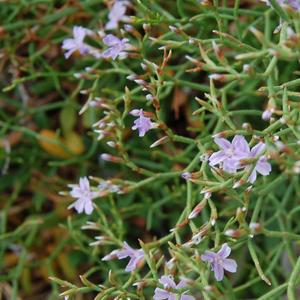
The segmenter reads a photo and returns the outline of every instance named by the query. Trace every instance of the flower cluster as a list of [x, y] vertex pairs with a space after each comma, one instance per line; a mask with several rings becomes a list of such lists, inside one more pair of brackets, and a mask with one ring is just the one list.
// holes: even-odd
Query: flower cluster
[[[78, 51], [81, 55], [85, 55], [89, 54], [94, 56], [96, 58], [103, 58], [107, 59], [111, 58], [114, 60], [118, 57], [126, 58], [126, 50], [131, 48], [128, 42], [129, 40], [126, 38], [119, 39], [119, 38], [112, 34], [103, 34], [100, 30], [99, 37], [101, 37], [104, 44], [109, 47], [105, 51], [101, 51], [98, 49], [91, 46], [84, 42], [85, 37], [88, 36], [93, 37], [91, 36], [97, 37], [92, 31], [81, 26], [73, 26], [73, 39], [65, 39], [62, 44], [62, 49], [66, 50], [65, 57], [68, 59], [73, 53]], [[119, 21], [130, 22], [130, 18], [125, 15], [127, 6], [129, 5], [129, 1], [116, 0], [108, 16], [109, 20], [105, 27], [106, 30], [110, 30], [118, 28]]]
[[[225, 120], [223, 133], [212, 136], [212, 132], [223, 130], [218, 122], [212, 130], [214, 119], [207, 126], [207, 136], [197, 135], [201, 124], [196, 122], [189, 136], [181, 136], [170, 126], [160, 112], [163, 94], [169, 95], [169, 86], [186, 85], [192, 89], [196, 84], [179, 79], [175, 83], [171, 82], [173, 68], [165, 70], [172, 56], [171, 46], [167, 43], [163, 43], [161, 57], [162, 63], [154, 63], [145, 58], [137, 68], [142, 67], [144, 74], [138, 75], [135, 64], [125, 67], [121, 75], [130, 74], [126, 78], [139, 86], [134, 91], [125, 86], [125, 93], [112, 98], [93, 100], [93, 108], [101, 110], [102, 119], [95, 124], [99, 140], [107, 138], [106, 143], [116, 154], [101, 153], [100, 157], [102, 161], [122, 164], [133, 172], [149, 178], [144, 178], [138, 183], [125, 179], [128, 189], [112, 183], [117, 181], [103, 181], [95, 188], [90, 187], [87, 178], [81, 178], [79, 185], [69, 185], [72, 189], [70, 195], [78, 200], [69, 207], [73, 207], [79, 212], [92, 213], [94, 205], [92, 200], [103, 192], [120, 193], [142, 188], [149, 183], [156, 182], [157, 178], [162, 179], [174, 178], [179, 182], [178, 177], [182, 169], [181, 177], [185, 180], [182, 190], [186, 191], [187, 204], [181, 215], [168, 235], [157, 241], [154, 237], [149, 248], [141, 243], [142, 249], [134, 249], [108, 229], [90, 245], [97, 246], [116, 244], [124, 246], [120, 249], [116, 249], [102, 258], [103, 261], [129, 258], [125, 272], [136, 272], [143, 267], [145, 261], [154, 277], [138, 281], [143, 285], [154, 285], [154, 299], [183, 300], [197, 299], [186, 289], [191, 285], [191, 293], [196, 290], [197, 280], [191, 282], [182, 278], [177, 285], [170, 274], [181, 273], [180, 265], [175, 263], [176, 259], [192, 262], [196, 259], [203, 269], [208, 263], [214, 273], [215, 281], [222, 281], [226, 272], [235, 273], [239, 264], [230, 257], [231, 247], [224, 241], [219, 250], [219, 242], [225, 235], [232, 242], [242, 234], [252, 236], [259, 231], [252, 228], [254, 223], [247, 225], [245, 215], [248, 210], [248, 201], [243, 201], [243, 207], [237, 207], [235, 221], [241, 224], [237, 230], [229, 229], [218, 220], [219, 209], [212, 198], [215, 191], [227, 194], [226, 189], [232, 188], [232, 179], [224, 181], [228, 174], [234, 178], [242, 176], [241, 183], [246, 181], [252, 184], [256, 181], [258, 174], [265, 176], [269, 175], [272, 169], [269, 159], [273, 159], [285, 150], [285, 144], [278, 141], [280, 134], [274, 136], [261, 134], [255, 135], [258, 130], [248, 122], [240, 126], [232, 116], [241, 111], [231, 111], [227, 113], [220, 100], [223, 95], [216, 90], [214, 83], [218, 81], [225, 85], [228, 81], [249, 78], [253, 75], [254, 67], [249, 62], [242, 65], [243, 74], [238, 74], [234, 68], [227, 74], [209, 74], [208, 79], [210, 84], [208, 88], [197, 85], [197, 89], [210, 92], [204, 93], [207, 101], [195, 97], [201, 107], [192, 114], [201, 116], [202, 121], [211, 116], [221, 116], [220, 120]], [[129, 53], [133, 49], [127, 37], [129, 31], [137, 39], [143, 35], [127, 23], [116, 35], [103, 33], [97, 35], [103, 50], [96, 49], [84, 42], [85, 36], [96, 37], [93, 33], [81, 27], [74, 27], [73, 38], [65, 40], [63, 44], [67, 58], [77, 51], [83, 55], [89, 54], [102, 59], [133, 58], [140, 57], [141, 53]], [[129, 128], [126, 118], [128, 114], [136, 118], [130, 128], [137, 131], [139, 137], [143, 137], [152, 129], [158, 129], [158, 133], [152, 130], [153, 136], [158, 135], [157, 140], [151, 144], [150, 148], [165, 144], [168, 151], [146, 152], [145, 156], [170, 157], [170, 163], [175, 162], [173, 166], [167, 166], [166, 174], [157, 172], [155, 163], [144, 160], [130, 160], [124, 140], [129, 136], [121, 130]], [[209, 46], [204, 45], [195, 38], [188, 38], [188, 33], [178, 26], [169, 26], [172, 34], [176, 34], [176, 39], [183, 37], [182, 45], [196, 45], [200, 50], [202, 61], [187, 55], [188, 64], [192, 63], [195, 67], [187, 72], [197, 72], [202, 70], [216, 72], [215, 60], [227, 65], [224, 50], [218, 45], [219, 41], [208, 42]], [[263, 111], [256, 109], [251, 111], [264, 126], [268, 120], [277, 129], [286, 121], [285, 114], [290, 108], [286, 94], [284, 111], [281, 112], [275, 98], [269, 97], [267, 108]], [[129, 23], [130, 19], [125, 14], [130, 5], [128, 1], [116, 0], [111, 8], [105, 30], [114, 30], [119, 28], [121, 22]], [[174, 110], [180, 112], [181, 104], [192, 94], [188, 88], [181, 90], [174, 97]], [[159, 246], [169, 243], [170, 260], [166, 262]], [[298, 11], [298, 1], [281, 0], [277, 2], [285, 9], [285, 3]], [[212, 241], [215, 234], [216, 251], [203, 246], [205, 239]], [[181, 237], [180, 228], [191, 228], [190, 240]], [[189, 144], [186, 151], [175, 151], [177, 143]], [[203, 224], [198, 227], [196, 217], [204, 211]], [[245, 56], [236, 55], [235, 59], [240, 60], [257, 55], [250, 52]], [[145, 35], [150, 34], [150, 24], [143, 24]], [[211, 152], [212, 140], [219, 147], [219, 151]], [[152, 213], [157, 209], [156, 205], [147, 217], [147, 222], [151, 223]], [[120, 99], [124, 100], [124, 111], [120, 112]], [[282, 52], [288, 59], [290, 53], [284, 47]], [[135, 91], [146, 92], [146, 96], [135, 95]], [[254, 35], [262, 40], [260, 32], [253, 30]], [[253, 134], [253, 139], [248, 143], [245, 136]], [[282, 86], [276, 86], [275, 92], [282, 93]], [[273, 115], [283, 115], [282, 119], [276, 121]], [[228, 38], [228, 45], [235, 40], [223, 35], [224, 39]], [[231, 141], [221, 136], [234, 135]], [[202, 162], [200, 168], [196, 170], [199, 157]], [[159, 43], [159, 39], [151, 36], [151, 41]], [[271, 153], [272, 138], [276, 149]], [[294, 172], [299, 171], [298, 164], [294, 164]], [[220, 72], [227, 72], [227, 68], [219, 67]], [[186, 259], [184, 254], [197, 253]], [[246, 199], [250, 193], [252, 186], [247, 189]], [[114, 67], [123, 63], [111, 62]], [[209, 5], [209, 1], [200, 1], [204, 5]], [[198, 203], [195, 195], [200, 195], [201, 199]], [[197, 194], [192, 184], [198, 185]], [[211, 169], [207, 173], [207, 161]], [[277, 10], [284, 12], [277, 4]], [[300, 96], [293, 91], [292, 96]], [[270, 61], [269, 72], [273, 67]], [[142, 46], [135, 48], [142, 51]], [[296, 118], [291, 125], [297, 123]], [[143, 44], [142, 39], [137, 44]], [[223, 229], [223, 235], [218, 234]], [[287, 8], [292, 14], [296, 13]], [[216, 30], [215, 34], [222, 34]], [[187, 156], [192, 153], [192, 158]], [[176, 245], [172, 244], [175, 239]]]
[[[271, 171], [271, 164], [267, 161], [267, 157], [263, 154], [265, 150], [265, 143], [260, 142], [251, 149], [250, 148], [245, 138], [240, 135], [236, 135], [231, 142], [223, 138], [215, 137], [214, 142], [222, 149], [214, 153], [209, 157], [209, 163], [211, 167], [217, 165], [225, 171], [229, 173], [236, 173], [240, 169], [250, 170], [251, 172], [248, 181], [252, 184], [256, 179], [258, 173], [264, 176], [268, 176]], [[249, 164], [242, 163], [242, 160], [253, 159], [257, 161]]]

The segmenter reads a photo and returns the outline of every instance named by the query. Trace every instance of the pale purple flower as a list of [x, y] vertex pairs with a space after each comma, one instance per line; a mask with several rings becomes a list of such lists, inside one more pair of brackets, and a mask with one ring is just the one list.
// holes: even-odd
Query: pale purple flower
[[235, 273], [237, 269], [237, 264], [235, 260], [226, 258], [230, 255], [231, 249], [228, 245], [227, 243], [224, 243], [221, 248], [217, 253], [210, 251], [205, 251], [203, 255], [201, 255], [201, 260], [205, 262], [207, 262], [211, 264], [212, 271], [214, 272], [215, 278], [217, 281], [221, 281], [223, 279], [224, 275], [224, 270], [229, 271], [227, 272]]
[[171, 289], [175, 290], [183, 288], [187, 286], [187, 282], [184, 279], [180, 281], [177, 285], [174, 281], [172, 276], [168, 276], [164, 275], [159, 280], [159, 281], [164, 287], [164, 289], [158, 288], [155, 289], [153, 299], [156, 300], [165, 300], [163, 299], [170, 300], [174, 300], [178, 299], [183, 300], [195, 300], [195, 298], [194, 297], [189, 295], [183, 294], [178, 298], [177, 299], [177, 294], [170, 290]]
[[127, 244], [125, 241], [122, 249], [115, 250], [113, 251], [109, 254], [102, 258], [103, 261], [106, 261], [117, 258], [120, 260], [130, 256], [130, 260], [125, 269], [126, 272], [131, 272], [135, 270], [144, 259], [144, 251], [141, 249], [134, 249]]
[[124, 55], [126, 54], [125, 50], [128, 48], [129, 44], [127, 43], [128, 41], [129, 40], [125, 38], [121, 39], [111, 34], [107, 34], [103, 39], [104, 44], [110, 47], [102, 53], [102, 57], [107, 58], [112, 58], [114, 61], [118, 56], [122, 55]]
[[134, 109], [136, 110], [133, 110], [129, 113], [131, 114], [138, 117], [134, 122], [134, 126], [132, 126], [132, 130], [136, 130], [136, 128], [139, 132], [139, 137], [143, 137], [146, 133], [148, 131], [154, 127], [154, 123], [152, 123], [150, 118], [144, 116], [144, 114], [143, 109], [138, 110]]
[[[250, 175], [248, 179], [249, 182], [252, 183], [256, 180], [257, 176], [257, 173], [262, 174], [260, 175], [267, 176], [271, 172], [272, 168], [271, 169], [271, 164], [267, 162], [267, 157], [261, 153], [263, 153], [265, 148], [265, 144], [261, 142], [260, 142], [251, 149], [250, 153], [249, 158], [257, 158], [259, 157], [258, 161], [257, 161], [254, 169]], [[246, 169], [252, 168], [251, 167], [251, 166], [247, 166]]]
[[118, 24], [120, 21], [127, 22], [130, 20], [129, 18], [125, 16], [126, 10], [129, 3], [126, 1], [116, 0], [108, 16], [109, 20], [110, 21], [106, 24], [105, 29], [109, 30], [118, 28]]
[[80, 213], [84, 212], [88, 215], [90, 215], [94, 209], [93, 202], [92, 203], [93, 198], [97, 197], [97, 193], [92, 191], [91, 190], [90, 186], [89, 181], [86, 177], [81, 177], [79, 181], [79, 184], [72, 184], [68, 185], [71, 189], [70, 194], [73, 198], [77, 198], [77, 200], [72, 204], [68, 207], [70, 209], [74, 207], [77, 212]]
[[64, 40], [61, 48], [68, 51], [65, 54], [65, 58], [68, 59], [75, 51], [79, 51], [81, 55], [88, 54], [90, 51], [91, 47], [83, 42], [86, 35], [89, 35], [93, 33], [89, 30], [81, 26], [74, 26], [73, 29], [73, 38], [71, 39], [66, 39]]
[[209, 165], [214, 166], [218, 164], [225, 171], [229, 173], [236, 173], [237, 169], [241, 168], [240, 164], [240, 160], [247, 158], [250, 151], [249, 146], [247, 142], [244, 137], [240, 135], [236, 135], [233, 139], [231, 143], [227, 140], [223, 138], [215, 137], [214, 141], [221, 149], [221, 150], [212, 154], [209, 158]]

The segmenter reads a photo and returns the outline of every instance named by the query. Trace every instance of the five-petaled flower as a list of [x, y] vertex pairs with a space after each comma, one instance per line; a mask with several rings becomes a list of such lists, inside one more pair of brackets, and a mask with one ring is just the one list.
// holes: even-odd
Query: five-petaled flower
[[93, 198], [97, 197], [97, 193], [92, 191], [91, 190], [90, 186], [89, 181], [86, 176], [79, 179], [79, 184], [70, 184], [67, 186], [71, 188], [70, 194], [73, 198], [77, 198], [77, 200], [72, 204], [68, 207], [70, 209], [74, 207], [78, 213], [82, 213], [83, 211], [87, 214], [90, 215], [92, 212], [94, 208], [93, 203]]
[[128, 3], [127, 1], [116, 0], [108, 16], [109, 20], [109, 22], [105, 25], [105, 29], [109, 30], [118, 28], [118, 23], [121, 21], [126, 22], [130, 21], [130, 18], [126, 16], [125, 15]]
[[111, 34], [107, 34], [103, 39], [104, 44], [108, 46], [109, 48], [102, 53], [102, 57], [107, 58], [112, 58], [114, 61], [118, 56], [123, 55], [127, 52], [124, 51], [129, 47], [128, 40], [127, 38], [120, 39], [117, 37]]
[[139, 132], [139, 137], [143, 137], [146, 133], [148, 131], [153, 128], [154, 128], [154, 123], [152, 123], [150, 118], [144, 116], [143, 108], [138, 110], [135, 109], [131, 111], [130, 114], [134, 116], [138, 116], [138, 117], [134, 122], [134, 126], [132, 126], [132, 130], [136, 130], [136, 128]]
[[66, 59], [68, 59], [74, 52], [79, 51], [80, 54], [85, 55], [83, 54], [87, 54], [90, 52], [91, 48], [90, 46], [84, 43], [84, 39], [86, 35], [90, 35], [92, 32], [88, 29], [85, 28], [81, 26], [74, 26], [73, 29], [73, 39], [66, 39], [64, 40], [61, 48], [68, 51], [64, 54]]
[[183, 294], [178, 298], [177, 297], [178, 293], [174, 293], [177, 291], [175, 290], [181, 289], [187, 286], [187, 284], [186, 280], [182, 280], [176, 285], [172, 276], [163, 275], [159, 280], [159, 281], [164, 287], [164, 289], [160, 288], [157, 287], [154, 292], [155, 293], [153, 297], [154, 300], [165, 300], [163, 299], [170, 300], [174, 300], [178, 299], [183, 300], [195, 300], [195, 298], [194, 297], [189, 295]]
[[240, 160], [247, 158], [248, 154], [250, 150], [247, 142], [244, 137], [240, 135], [236, 135], [233, 139], [231, 143], [227, 140], [223, 138], [215, 137], [214, 142], [222, 149], [219, 151], [214, 153], [210, 156], [209, 161], [210, 166], [214, 166], [218, 164], [228, 173], [236, 173], [237, 169], [241, 168], [240, 164]]
[[110, 253], [101, 259], [104, 261], [106, 261], [114, 259], [123, 259], [130, 256], [130, 260], [125, 269], [126, 272], [131, 272], [141, 265], [144, 260], [144, 251], [141, 249], [134, 249], [127, 244], [127, 242], [124, 242], [123, 247], [122, 249], [114, 250]]
[[237, 264], [235, 260], [226, 258], [230, 255], [231, 251], [231, 248], [226, 244], [228, 243], [224, 243], [221, 248], [217, 253], [210, 251], [205, 251], [203, 255], [201, 255], [201, 260], [205, 262], [209, 262], [210, 263], [216, 279], [217, 281], [221, 281], [223, 279], [224, 275], [224, 270], [229, 271], [227, 272], [235, 273], [237, 269]]

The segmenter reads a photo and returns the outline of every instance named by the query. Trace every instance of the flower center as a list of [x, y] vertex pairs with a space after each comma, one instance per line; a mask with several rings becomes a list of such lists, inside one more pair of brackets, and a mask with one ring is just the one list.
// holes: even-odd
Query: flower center
[[234, 149], [232, 148], [230, 148], [226, 150], [225, 153], [230, 156], [234, 155]]

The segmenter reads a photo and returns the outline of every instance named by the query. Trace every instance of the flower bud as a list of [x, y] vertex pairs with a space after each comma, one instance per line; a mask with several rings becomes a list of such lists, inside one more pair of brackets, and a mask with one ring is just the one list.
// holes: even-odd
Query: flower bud
[[102, 160], [111, 162], [118, 163], [122, 161], [122, 158], [110, 155], [111, 154], [104, 153], [100, 155], [100, 157]]

